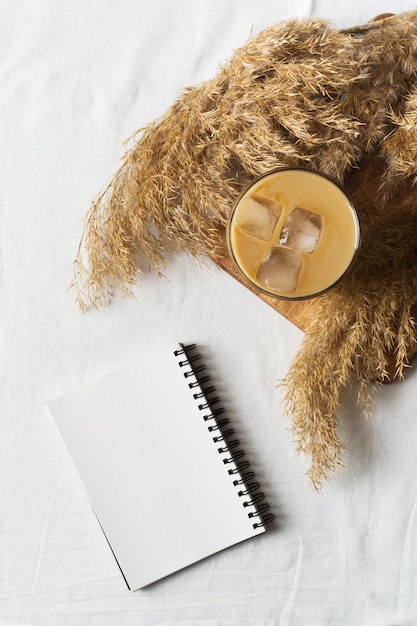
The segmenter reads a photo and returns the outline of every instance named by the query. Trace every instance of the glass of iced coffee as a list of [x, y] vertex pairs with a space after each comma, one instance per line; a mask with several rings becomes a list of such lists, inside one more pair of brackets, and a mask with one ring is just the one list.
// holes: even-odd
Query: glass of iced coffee
[[227, 228], [227, 242], [230, 256], [241, 274], [247, 279], [252, 286], [269, 295], [279, 298], [299, 300], [316, 296], [328, 290], [338, 282], [352, 265], [360, 245], [360, 229], [357, 214], [351, 201], [340, 185], [329, 177], [312, 170], [295, 167], [274, 170], [258, 178], [241, 194], [232, 211]]

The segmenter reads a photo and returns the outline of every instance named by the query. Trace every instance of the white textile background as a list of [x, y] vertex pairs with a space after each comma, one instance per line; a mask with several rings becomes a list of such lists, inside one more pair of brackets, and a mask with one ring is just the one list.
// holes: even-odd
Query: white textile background
[[[210, 78], [251, 33], [286, 18], [314, 15], [329, 18], [337, 28], [365, 22], [377, 14], [414, 9], [411, 0], [332, 1], [328, 0], [175, 0], [1, 0], [0, 11], [0, 626], [172, 626], [263, 626], [411, 626], [417, 623], [417, 422], [415, 418], [416, 373], [378, 393], [372, 423], [359, 415], [353, 397], [344, 397], [340, 412], [346, 451], [344, 469], [317, 495], [305, 481], [306, 460], [295, 455], [276, 382], [285, 375], [302, 333], [233, 280], [214, 268], [209, 273], [186, 256], [170, 258], [168, 280], [147, 274], [135, 300], [115, 300], [109, 308], [81, 315], [68, 288], [83, 217], [90, 201], [115, 171], [123, 152], [122, 143], [134, 130], [162, 114], [184, 87]], [[135, 594], [129, 593], [45, 407], [45, 401], [143, 354], [176, 341], [199, 342], [213, 373], [220, 393], [278, 519], [268, 534], [225, 551]], [[150, 476], [137, 476], [137, 490]]]

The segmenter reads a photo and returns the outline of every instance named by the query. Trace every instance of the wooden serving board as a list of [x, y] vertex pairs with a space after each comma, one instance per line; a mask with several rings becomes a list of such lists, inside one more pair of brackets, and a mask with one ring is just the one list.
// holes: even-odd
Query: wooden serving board
[[[255, 289], [238, 271], [235, 267], [229, 255], [226, 242], [225, 230], [222, 228], [221, 233], [224, 244], [219, 250], [218, 254], [209, 254], [210, 258], [214, 261], [216, 265], [222, 269], [266, 303], [301, 330], [304, 332], [312, 318], [313, 313], [318, 304], [319, 299], [325, 297], [325, 293], [321, 296], [309, 299], [297, 301], [285, 300], [271, 297]], [[389, 377], [381, 382], [388, 383], [395, 381], [395, 356], [393, 356], [388, 367]], [[417, 340], [409, 356], [409, 363], [417, 353]], [[412, 308], [413, 315], [417, 318], [417, 305]]]

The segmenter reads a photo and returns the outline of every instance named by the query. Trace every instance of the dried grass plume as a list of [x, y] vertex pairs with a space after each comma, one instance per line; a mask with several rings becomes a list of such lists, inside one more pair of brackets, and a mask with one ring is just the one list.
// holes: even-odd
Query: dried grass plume
[[356, 268], [341, 285], [323, 298], [285, 380], [286, 403], [298, 449], [311, 457], [310, 479], [316, 487], [331, 476], [341, 463], [343, 450], [336, 413], [342, 390], [352, 383], [358, 384], [358, 400], [367, 412], [369, 408], [369, 383], [386, 378], [390, 354], [395, 353], [397, 374], [402, 376], [414, 338], [413, 306], [416, 299], [417, 253], [417, 204], [414, 189], [417, 173], [417, 10], [341, 32], [322, 19], [290, 20], [264, 30], [240, 47], [212, 80], [185, 90], [162, 118], [147, 125], [133, 137], [117, 174], [89, 209], [74, 268], [74, 285], [80, 307], [107, 303], [116, 288], [126, 295], [147, 267], [161, 273], [165, 270], [170, 252], [186, 252], [202, 259], [221, 244], [218, 226], [226, 223], [232, 204], [243, 187], [256, 176], [278, 166], [303, 165], [336, 177], [354, 197], [363, 231], [363, 244]]

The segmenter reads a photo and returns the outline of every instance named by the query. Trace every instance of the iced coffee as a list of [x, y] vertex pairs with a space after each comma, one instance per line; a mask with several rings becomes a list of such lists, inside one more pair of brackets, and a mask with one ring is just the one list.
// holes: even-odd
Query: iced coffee
[[259, 178], [241, 195], [230, 217], [227, 232], [229, 252], [237, 267], [253, 286], [273, 296], [291, 299], [301, 299], [315, 296], [325, 291], [338, 282], [351, 265], [359, 246], [360, 232], [357, 215], [352, 203], [339, 185], [331, 179], [311, 170], [299, 168], [288, 168], [274, 171]]

